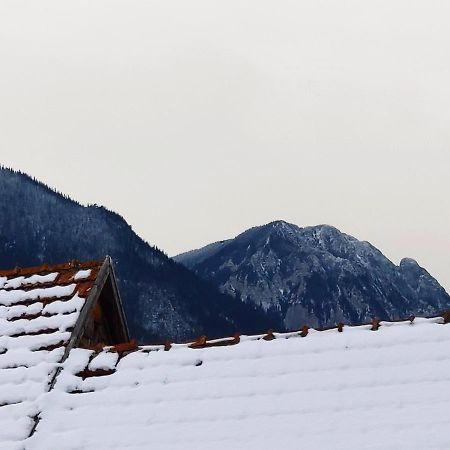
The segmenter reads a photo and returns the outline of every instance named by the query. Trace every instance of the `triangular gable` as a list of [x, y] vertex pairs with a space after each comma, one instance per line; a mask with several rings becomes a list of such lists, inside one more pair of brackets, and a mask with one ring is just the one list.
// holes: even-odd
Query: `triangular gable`
[[108, 345], [114, 345], [129, 341], [129, 334], [121, 301], [117, 286], [111, 258], [107, 257], [101, 267], [96, 278], [95, 282], [90, 290], [83, 309], [80, 314], [78, 321], [73, 331], [72, 336], [66, 350], [67, 354], [72, 347], [93, 348]]

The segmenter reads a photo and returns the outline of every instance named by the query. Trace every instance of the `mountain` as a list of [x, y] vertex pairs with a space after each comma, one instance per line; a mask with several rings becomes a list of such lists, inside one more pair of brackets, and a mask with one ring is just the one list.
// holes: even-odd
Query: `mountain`
[[134, 233], [122, 217], [99, 206], [84, 206], [54, 191], [24, 174], [1, 167], [0, 176], [0, 268], [23, 267], [45, 263], [53, 264], [73, 259], [86, 260], [103, 258], [107, 254], [111, 256], [115, 264], [119, 287], [132, 336], [145, 343], [168, 340], [183, 341], [205, 334], [210, 337], [229, 335], [235, 332], [256, 333], [275, 325], [264, 313], [252, 304], [246, 304], [219, 292], [217, 288], [169, 258], [161, 251], [151, 246]]
[[279, 317], [286, 329], [297, 329], [305, 324], [312, 326], [332, 326], [339, 322], [357, 324], [370, 321], [374, 317], [393, 320], [407, 317], [411, 314], [431, 315], [450, 307], [450, 297], [434, 278], [414, 260], [405, 257], [397, 267], [370, 243], [360, 241], [328, 225], [324, 225], [302, 228], [280, 220], [266, 225], [249, 229], [235, 238], [209, 245], [201, 249], [179, 255], [173, 259], [193, 270], [204, 279], [214, 283], [223, 292], [253, 303]]

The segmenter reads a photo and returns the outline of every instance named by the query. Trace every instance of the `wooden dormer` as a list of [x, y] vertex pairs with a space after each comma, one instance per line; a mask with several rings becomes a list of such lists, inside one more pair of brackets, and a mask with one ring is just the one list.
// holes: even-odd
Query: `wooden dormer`
[[106, 257], [101, 267], [96, 280], [91, 290], [81, 313], [77, 324], [72, 334], [70, 348], [76, 347], [87, 348], [96, 348], [102, 346], [110, 346], [130, 341], [128, 330], [112, 264], [111, 257]]

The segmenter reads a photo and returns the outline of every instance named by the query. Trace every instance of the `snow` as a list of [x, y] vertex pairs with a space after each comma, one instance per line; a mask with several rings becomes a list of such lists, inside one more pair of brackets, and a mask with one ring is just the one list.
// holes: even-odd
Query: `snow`
[[92, 272], [89, 268], [88, 270], [84, 270], [78, 271], [74, 278], [75, 281], [79, 281], [84, 279], [89, 278]]
[[[38, 273], [26, 277], [18, 276], [14, 278], [0, 277], [0, 449], [11, 450], [24, 450], [24, 440], [28, 438], [37, 416], [40, 412], [51, 382], [60, 366], [65, 350], [65, 345], [71, 337], [71, 330], [75, 325], [86, 300], [78, 296], [76, 282], [66, 286], [57, 285], [60, 272], [46, 273], [43, 267], [44, 274]], [[52, 448], [60, 448], [57, 443]]]
[[76, 295], [71, 299], [66, 301], [55, 301], [46, 305], [43, 310], [43, 314], [65, 314], [73, 312], [80, 312], [84, 304], [85, 300]]
[[93, 371], [98, 370], [107, 370], [114, 369], [116, 364], [118, 360], [118, 353], [107, 352], [105, 351], [98, 354], [90, 363], [88, 369]]
[[16, 290], [10, 291], [0, 290], [0, 304], [6, 306], [25, 301], [34, 301], [38, 299], [64, 297], [72, 295], [77, 286], [75, 283], [67, 286], [56, 286], [45, 288], [39, 288], [26, 291], [24, 290]]
[[6, 337], [4, 336], [11, 336], [23, 333], [28, 334], [35, 333], [46, 330], [57, 329], [64, 331], [74, 326], [78, 318], [79, 314], [77, 311], [71, 314], [59, 315], [53, 315], [49, 317], [44, 316], [40, 316], [32, 320], [25, 319], [21, 319], [13, 321], [7, 321], [3, 319], [0, 319], [0, 328], [2, 331], [2, 336], [0, 337], [0, 341]]
[[0, 319], [13, 319], [19, 317], [23, 315], [32, 315], [37, 314], [42, 312], [43, 306], [42, 302], [36, 302], [29, 305], [21, 305], [11, 306], [7, 307], [0, 305]]
[[[39, 411], [36, 401], [47, 389], [50, 378], [56, 369], [58, 363], [64, 352], [64, 348], [59, 348], [52, 351], [33, 351], [32, 345], [8, 345], [14, 339], [1, 336], [0, 341], [0, 347], [7, 347], [6, 353], [0, 355], [0, 401], [0, 428], [0, 448], [9, 449], [16, 448], [13, 441], [19, 442], [27, 437], [33, 424], [33, 418]], [[30, 336], [30, 338], [39, 338], [39, 336]]]
[[[303, 339], [298, 333], [276, 334], [277, 340], [265, 341], [255, 336], [243, 336], [240, 343], [232, 346], [191, 349], [184, 345], [176, 345], [167, 353], [158, 346], [145, 347], [120, 359], [110, 350], [101, 352], [91, 360], [92, 350], [72, 349], [53, 390], [39, 401], [41, 420], [33, 437], [25, 441], [25, 450], [70, 449], [147, 449], [228, 450], [232, 448], [249, 450], [314, 448], [319, 449], [424, 449], [450, 449], [448, 430], [448, 407], [450, 400], [450, 328], [440, 318], [381, 324], [379, 331], [371, 331], [370, 326], [346, 327], [342, 333], [332, 330], [321, 332], [311, 330]], [[101, 368], [116, 369], [112, 375], [82, 379], [76, 374], [89, 365], [89, 369]]]
[[55, 281], [59, 274], [60, 273], [51, 273], [46, 275], [42, 275], [36, 274], [29, 277], [25, 277], [23, 276], [8, 280], [2, 287], [1, 282], [0, 280], [0, 285], [2, 289], [17, 289], [22, 286], [40, 284], [51, 283]]

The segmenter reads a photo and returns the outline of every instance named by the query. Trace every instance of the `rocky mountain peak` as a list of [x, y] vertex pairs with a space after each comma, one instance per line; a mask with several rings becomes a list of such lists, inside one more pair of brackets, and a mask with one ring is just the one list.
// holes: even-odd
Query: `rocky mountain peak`
[[404, 257], [400, 262], [399, 267], [403, 268], [412, 269], [421, 269], [423, 270], [415, 259], [407, 257]]
[[245, 301], [252, 302], [268, 311], [277, 313], [287, 329], [297, 328], [305, 324], [312, 326], [323, 326], [334, 325], [338, 322], [353, 323], [369, 322], [374, 316], [383, 319], [397, 319], [413, 314], [433, 314], [450, 306], [450, 297], [434, 278], [409, 257], [396, 266], [369, 242], [361, 241], [329, 225], [320, 225], [301, 228], [280, 219], [262, 226], [251, 228], [233, 239], [225, 241], [219, 246], [207, 247], [207, 252], [200, 249], [188, 258], [181, 254], [175, 259], [197, 272], [202, 277], [213, 283], [223, 291], [239, 297]]
[[281, 233], [285, 232], [289, 233], [297, 231], [300, 228], [295, 225], [289, 223], [283, 220], [277, 220], [272, 222], [271, 222], [266, 225], [264, 225], [260, 228], [266, 228], [274, 230], [277, 232], [281, 232]]

